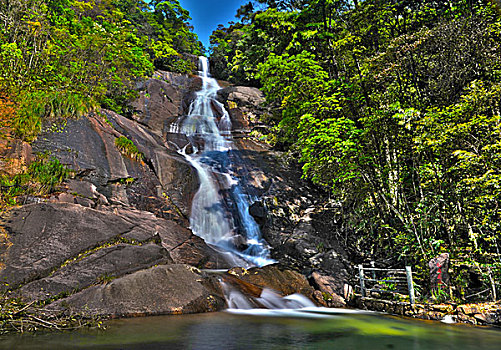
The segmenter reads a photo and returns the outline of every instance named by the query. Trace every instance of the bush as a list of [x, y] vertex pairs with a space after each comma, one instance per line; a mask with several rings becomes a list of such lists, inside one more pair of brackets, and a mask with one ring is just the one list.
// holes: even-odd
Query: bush
[[93, 108], [94, 104], [91, 99], [83, 97], [79, 93], [56, 91], [36, 91], [23, 94], [20, 99], [20, 108], [12, 122], [13, 130], [16, 136], [28, 142], [33, 142], [41, 131], [43, 120], [74, 117], [78, 117], [88, 112]]
[[25, 195], [44, 196], [53, 193], [62, 182], [71, 175], [71, 170], [67, 168], [56, 159], [44, 156], [39, 160], [31, 164], [25, 172], [12, 176], [4, 175], [0, 176], [0, 207], [5, 206], [11, 206], [16, 204], [16, 198]]
[[60, 163], [60, 161], [54, 158], [49, 159], [51, 160], [44, 159], [40, 161], [35, 162], [31, 164], [28, 170], [28, 174], [31, 178], [31, 180], [38, 184], [38, 194], [48, 194], [54, 191], [58, 185], [64, 181], [70, 174], [70, 170]]
[[135, 144], [125, 136], [121, 136], [116, 139], [115, 140], [115, 145], [122, 154], [132, 159], [137, 161], [141, 161], [144, 159], [144, 155], [140, 152], [138, 150]]

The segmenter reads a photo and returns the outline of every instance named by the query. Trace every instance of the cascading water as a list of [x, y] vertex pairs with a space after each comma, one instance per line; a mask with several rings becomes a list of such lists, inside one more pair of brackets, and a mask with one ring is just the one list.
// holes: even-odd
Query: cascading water
[[275, 262], [269, 258], [269, 251], [267, 243], [261, 238], [259, 227], [253, 218], [249, 213], [249, 209], [252, 199], [244, 190], [234, 170], [231, 153], [236, 151], [231, 140], [231, 122], [229, 114], [221, 103], [216, 100], [217, 92], [220, 88], [216, 80], [209, 76], [209, 65], [206, 57], [200, 57], [202, 88], [191, 105], [188, 116], [180, 123], [174, 127], [176, 131], [186, 135], [190, 144], [184, 147], [180, 152], [196, 170], [199, 178], [200, 186], [194, 197], [191, 210], [190, 225], [193, 232], [204, 239], [207, 243], [220, 248], [228, 253], [231, 264], [246, 267], [255, 265], [262, 266]]
[[[200, 186], [193, 199], [190, 220], [190, 225], [193, 232], [214, 247], [223, 252], [230, 265], [243, 267], [262, 266], [276, 262], [269, 258], [269, 249], [267, 244], [261, 237], [259, 227], [248, 211], [253, 199], [246, 191], [237, 173], [237, 169], [242, 166], [237, 150], [233, 145], [231, 133], [231, 119], [224, 107], [216, 98], [220, 87], [215, 79], [209, 76], [208, 58], [200, 57], [202, 89], [198, 91], [187, 116], [171, 127], [171, 132], [185, 134], [190, 143], [179, 151], [197, 171]], [[228, 313], [263, 314], [263, 308], [271, 309], [272, 316], [297, 315], [301, 317], [324, 317], [318, 314], [304, 313], [317, 309], [307, 298], [298, 294], [282, 297], [267, 288], [263, 289], [258, 297], [246, 296], [233, 286], [221, 281], [229, 307]]]

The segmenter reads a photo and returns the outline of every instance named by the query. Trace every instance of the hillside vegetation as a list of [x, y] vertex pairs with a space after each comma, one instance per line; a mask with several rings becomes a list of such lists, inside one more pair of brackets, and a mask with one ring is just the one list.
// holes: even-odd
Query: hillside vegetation
[[183, 58], [182, 54], [201, 54], [203, 47], [189, 25], [189, 13], [181, 7], [178, 0], [161, 1], [127, 0], [11, 0], [0, 2], [0, 93], [3, 100], [14, 101], [17, 108], [15, 118], [11, 118], [11, 126], [16, 136], [31, 142], [40, 130], [43, 119], [78, 116], [100, 105], [127, 114], [127, 103], [134, 95], [133, 85], [140, 79], [152, 73], [155, 68], [185, 73], [191, 72], [193, 63]]
[[[476, 283], [481, 297], [489, 297], [493, 281], [501, 281], [501, 156], [500, 112], [501, 96], [501, 21], [493, 2], [472, 0], [436, 1], [367, 0], [363, 1], [321, 0], [306, 1], [296, 0], [271, 1], [259, 0], [241, 7], [237, 15], [241, 20], [226, 27], [220, 26], [211, 37], [211, 58], [217, 69], [218, 77], [238, 83], [262, 87], [273, 115], [266, 121], [274, 126], [267, 140], [277, 148], [285, 150], [303, 164], [304, 176], [332, 193], [334, 199], [342, 205], [342, 227], [348, 238], [348, 245], [361, 262], [376, 259], [416, 265], [424, 278], [429, 259], [442, 252], [451, 253], [456, 298], [466, 298], [465, 289]], [[479, 275], [481, 281], [471, 282], [471, 273]]]
[[[194, 63], [188, 56], [201, 54], [204, 49], [188, 23], [189, 13], [181, 7], [178, 0], [161, 1], [125, 0], [11, 0], [0, 2], [0, 163], [3, 151], [11, 140], [16, 138], [30, 143], [36, 139], [45, 121], [57, 129], [65, 128], [67, 118], [77, 117], [104, 107], [128, 116], [131, 112], [129, 102], [138, 94], [134, 89], [137, 83], [157, 69], [183, 73], [192, 72]], [[0, 172], [0, 207], [12, 205], [20, 194], [51, 192], [56, 184], [65, 179], [53, 172], [53, 165], [44, 154], [37, 162], [46, 173], [44, 177], [36, 176], [29, 168], [3, 166]]]

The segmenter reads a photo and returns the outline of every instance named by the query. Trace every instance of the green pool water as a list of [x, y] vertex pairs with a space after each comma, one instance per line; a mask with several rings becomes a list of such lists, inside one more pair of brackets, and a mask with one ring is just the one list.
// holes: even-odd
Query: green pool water
[[106, 330], [83, 330], [65, 333], [53, 333], [4, 337], [0, 341], [0, 349], [354, 349], [404, 349], [408, 350], [421, 349], [501, 349], [501, 329], [474, 327], [463, 325], [448, 325], [437, 322], [429, 322], [378, 315], [351, 314], [347, 315], [327, 315], [309, 314], [304, 316], [290, 315], [261, 316], [247, 315], [233, 315], [222, 311], [221, 313], [180, 316], [163, 316], [110, 321]]

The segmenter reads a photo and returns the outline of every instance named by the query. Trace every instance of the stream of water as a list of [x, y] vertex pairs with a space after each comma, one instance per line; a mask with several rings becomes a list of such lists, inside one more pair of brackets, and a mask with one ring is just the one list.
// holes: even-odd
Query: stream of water
[[255, 266], [262, 266], [275, 262], [269, 258], [269, 249], [267, 243], [262, 239], [258, 224], [249, 213], [249, 207], [254, 199], [246, 192], [234, 170], [232, 152], [236, 151], [231, 139], [231, 119], [223, 104], [217, 101], [217, 93], [220, 88], [216, 80], [210, 77], [208, 59], [200, 56], [200, 76], [202, 80], [202, 89], [196, 93], [196, 97], [191, 105], [188, 116], [179, 122], [176, 131], [186, 135], [190, 143], [179, 151], [196, 170], [199, 178], [200, 186], [194, 197], [191, 210], [190, 225], [193, 232], [204, 239], [207, 243], [217, 247], [225, 252], [231, 265], [244, 267]]

